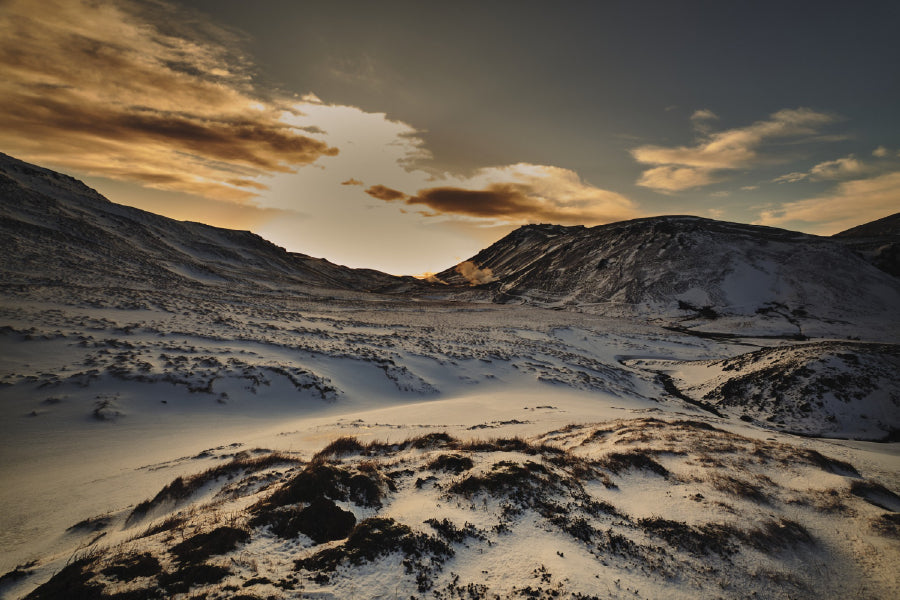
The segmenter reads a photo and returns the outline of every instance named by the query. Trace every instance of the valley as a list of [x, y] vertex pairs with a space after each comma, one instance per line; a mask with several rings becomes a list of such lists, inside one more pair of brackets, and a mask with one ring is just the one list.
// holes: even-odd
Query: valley
[[900, 281], [839, 243], [814, 236], [687, 217], [660, 217], [586, 229], [538, 225], [524, 227], [469, 260], [482, 278], [472, 286], [470, 269], [447, 269], [433, 282], [344, 267], [283, 250], [251, 234], [174, 221], [111, 203], [75, 180], [7, 157], [2, 162], [2, 302], [0, 306], [0, 506], [0, 597], [53, 599], [65, 590], [85, 598], [595, 598], [894, 597], [900, 590], [895, 568], [900, 555], [900, 319]]

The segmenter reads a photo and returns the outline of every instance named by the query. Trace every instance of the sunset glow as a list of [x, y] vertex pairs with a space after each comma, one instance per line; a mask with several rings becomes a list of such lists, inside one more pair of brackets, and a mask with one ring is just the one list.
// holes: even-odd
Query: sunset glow
[[[11, 0], [0, 9], [0, 98], [2, 151], [73, 173], [119, 201], [175, 217], [257, 232], [294, 251], [401, 274], [440, 270], [523, 223], [598, 224], [656, 214], [693, 214], [825, 234], [890, 213], [900, 206], [900, 145], [896, 78], [884, 78], [880, 67], [898, 63], [900, 49], [885, 27], [900, 16], [891, 3], [870, 3], [851, 15], [816, 4], [816, 16], [793, 19], [769, 2], [740, 8], [686, 4], [678, 14], [666, 3], [567, 5], [557, 10], [530, 3], [464, 3], [452, 12], [402, 1], [374, 8], [355, 1], [315, 10], [292, 2], [270, 2], [260, 11], [239, 2], [145, 2], [134, 0]], [[382, 37], [361, 29], [363, 22], [386, 33]], [[614, 47], [625, 40], [643, 51]]]

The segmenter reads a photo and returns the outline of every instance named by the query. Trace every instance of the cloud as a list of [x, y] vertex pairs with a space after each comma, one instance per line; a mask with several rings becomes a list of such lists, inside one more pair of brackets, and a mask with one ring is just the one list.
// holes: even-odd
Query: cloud
[[512, 223], [547, 222], [566, 224], [595, 224], [631, 218], [637, 215], [634, 204], [622, 195], [592, 186], [582, 181], [574, 171], [556, 167], [520, 163], [515, 165], [479, 169], [472, 177], [449, 179], [453, 184], [420, 189], [412, 195], [381, 185], [372, 186], [365, 191], [371, 196], [388, 202], [401, 201], [407, 205], [426, 207], [425, 216], [454, 215]]
[[808, 179], [809, 176], [808, 173], [802, 172], [792, 172], [777, 177], [773, 179], [773, 183], [794, 183]]
[[776, 226], [802, 226], [803, 230], [825, 235], [829, 235], [869, 221], [895, 213], [900, 205], [900, 170], [867, 178], [841, 182], [828, 194], [784, 204], [778, 208], [762, 211], [756, 224]]
[[366, 189], [364, 192], [377, 199], [387, 201], [392, 201], [407, 198], [407, 195], [397, 190], [381, 185], [373, 185]]
[[794, 183], [805, 180], [818, 181], [856, 179], [889, 168], [890, 163], [883, 161], [879, 164], [871, 164], [856, 159], [853, 154], [849, 156], [819, 163], [814, 166], [807, 172], [793, 172], [774, 178], [773, 183]]
[[341, 182], [341, 185], [350, 186], [361, 186], [365, 184], [361, 181], [354, 178], [351, 178]]
[[[807, 137], [816, 134], [821, 127], [835, 120], [834, 116], [804, 108], [779, 110], [766, 120], [758, 121], [749, 126], [712, 133], [701, 132], [703, 136], [696, 145], [669, 147], [654, 145], [644, 145], [631, 150], [631, 154], [639, 163], [657, 166], [645, 172], [636, 184], [665, 192], [673, 192], [709, 184], [722, 179], [721, 171], [748, 168], [772, 159], [762, 154], [761, 149], [765, 144], [774, 140]], [[691, 118], [695, 123], [708, 121], [707, 111], [698, 111], [700, 119]], [[668, 170], [659, 170], [659, 166], [665, 166]], [[681, 171], [687, 168], [691, 171]]]
[[717, 120], [719, 117], [712, 111], [708, 109], [699, 109], [694, 112], [691, 117], [691, 121]]
[[675, 192], [704, 186], [719, 182], [723, 179], [714, 175], [714, 170], [694, 167], [661, 166], [644, 171], [636, 185], [650, 188], [664, 193]]
[[[141, 5], [126, 1], [96, 0], [11, 0], [5, 3], [0, 23], [0, 64], [4, 65], [0, 85], [0, 141], [6, 150], [24, 158], [153, 187], [242, 202], [253, 197], [262, 185], [252, 179], [277, 172], [285, 172], [337, 153], [337, 149], [287, 124], [283, 117], [294, 110], [284, 99], [266, 98], [251, 85], [250, 65], [232, 50], [233, 37], [205, 23], [202, 30], [189, 31], [189, 19], [179, 19], [168, 5]], [[156, 26], [151, 19], [163, 17], [169, 24]]]
[[708, 109], [699, 109], [692, 114], [690, 118], [695, 130], [703, 134], [709, 133], [711, 129], [711, 125], [710, 121], [718, 120], [719, 118], [714, 112]]
[[465, 261], [456, 266], [455, 271], [467, 279], [471, 286], [480, 285], [490, 283], [496, 280], [490, 268], [481, 269], [473, 261]]
[[883, 146], [878, 146], [872, 153], [873, 156], [879, 158], [884, 158], [889, 156], [889, 150]]
[[870, 167], [850, 155], [850, 156], [820, 163], [814, 166], [810, 171], [810, 177], [815, 180], [831, 180], [857, 178], [870, 170]]

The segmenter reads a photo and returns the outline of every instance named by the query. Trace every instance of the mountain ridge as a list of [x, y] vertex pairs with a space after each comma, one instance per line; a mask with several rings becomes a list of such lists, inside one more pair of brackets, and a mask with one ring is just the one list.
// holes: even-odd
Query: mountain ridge
[[[569, 307], [608, 314], [629, 314], [682, 318], [701, 311], [710, 318], [726, 315], [755, 318], [776, 311], [827, 319], [840, 319], [844, 315], [887, 315], [900, 299], [900, 281], [875, 268], [856, 253], [833, 239], [782, 229], [726, 222], [692, 216], [675, 215], [644, 218], [587, 228], [538, 225], [523, 226], [467, 260], [482, 273], [490, 272], [491, 281], [474, 287], [498, 302], [522, 302], [561, 308]], [[467, 285], [465, 274], [459, 265], [436, 275], [451, 285]]]
[[232, 230], [190, 221], [181, 221], [112, 202], [76, 179], [2, 155], [0, 159], [0, 188], [6, 201], [0, 207], [0, 228], [3, 232], [4, 258], [0, 264], [9, 282], [31, 282], [39, 273], [46, 274], [41, 280], [69, 281], [78, 274], [96, 277], [101, 281], [140, 286], [149, 284], [157, 287], [240, 284], [259, 290], [287, 288], [308, 285], [354, 290], [372, 290], [387, 286], [401, 287], [415, 284], [411, 278], [400, 278], [370, 269], [352, 269], [302, 254], [290, 252], [249, 231]]
[[900, 277], [900, 212], [886, 217], [845, 230], [836, 234], [832, 238], [852, 249], [878, 268], [896, 277]]
[[457, 266], [436, 275], [446, 285], [390, 275], [371, 269], [352, 269], [282, 248], [254, 233], [177, 220], [112, 202], [76, 179], [0, 154], [0, 187], [6, 200], [0, 207], [3, 257], [0, 266], [9, 284], [60, 283], [119, 285], [136, 289], [211, 286], [223, 290], [234, 287], [266, 293], [303, 293], [308, 286], [363, 293], [371, 292], [427, 298], [533, 304], [552, 308], [685, 321], [692, 327], [710, 327], [710, 321], [724, 316], [741, 320], [727, 327], [766, 321], [765, 332], [804, 333], [800, 320], [808, 317], [821, 322], [867, 317], [884, 318], [900, 301], [900, 280], [874, 268], [861, 257], [859, 247], [847, 247], [846, 236], [827, 238], [776, 228], [727, 222], [688, 215], [654, 216], [590, 227], [543, 224], [524, 225]]

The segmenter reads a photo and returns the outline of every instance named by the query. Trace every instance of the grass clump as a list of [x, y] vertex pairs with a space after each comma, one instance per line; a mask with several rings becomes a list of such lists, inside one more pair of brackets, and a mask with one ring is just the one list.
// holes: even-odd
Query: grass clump
[[900, 513], [885, 513], [872, 519], [871, 524], [872, 528], [879, 534], [887, 537], [891, 537], [896, 539], [900, 539]]
[[769, 497], [760, 486], [738, 478], [722, 474], [714, 474], [709, 479], [713, 486], [718, 490], [733, 496], [751, 500], [757, 503], [765, 504], [769, 504]]
[[672, 546], [678, 548], [696, 556], [709, 556], [714, 553], [724, 557], [734, 554], [737, 550], [734, 540], [741, 537], [742, 532], [734, 527], [726, 524], [708, 523], [698, 526], [692, 526], [683, 522], [665, 519], [660, 517], [638, 519], [638, 525], [650, 534], [662, 539]]
[[900, 496], [878, 483], [870, 480], [855, 480], [851, 484], [849, 489], [850, 493], [863, 499], [875, 506], [893, 512], [900, 512]]
[[380, 507], [383, 494], [382, 484], [390, 485], [383, 481], [377, 469], [368, 469], [366, 473], [354, 473], [346, 468], [316, 462], [312, 462], [283, 486], [274, 492], [268, 499], [263, 502], [263, 506], [274, 507], [300, 503], [308, 503], [320, 498], [328, 498], [334, 500], [350, 500], [362, 506], [371, 507]]
[[338, 507], [333, 501], [351, 501], [360, 506], [369, 507], [380, 507], [385, 492], [384, 487], [392, 490], [394, 483], [382, 476], [373, 462], [367, 462], [363, 472], [355, 472], [345, 467], [313, 461], [269, 497], [250, 509], [254, 516], [251, 521], [251, 526], [270, 526], [274, 534], [287, 540], [302, 533], [319, 543], [346, 538], [357, 522], [352, 513]]
[[329, 458], [337, 458], [353, 454], [360, 454], [366, 451], [366, 447], [353, 436], [342, 436], [332, 441], [313, 456], [312, 461], [317, 462], [325, 461]]
[[81, 558], [69, 564], [56, 574], [48, 581], [31, 592], [24, 600], [57, 600], [63, 598], [74, 600], [93, 600], [103, 598], [103, 586], [91, 580], [95, 574], [87, 568], [94, 564], [94, 558]]
[[471, 475], [453, 483], [448, 489], [448, 493], [471, 497], [481, 492], [487, 492], [491, 495], [509, 497], [521, 500], [528, 499], [540, 494], [541, 490], [551, 483], [555, 483], [558, 477], [543, 465], [532, 461], [521, 463], [509, 461], [500, 461], [492, 466], [492, 471], [479, 475]]
[[431, 575], [435, 569], [439, 569], [445, 560], [455, 554], [447, 542], [437, 537], [415, 532], [405, 525], [388, 518], [375, 517], [364, 520], [355, 527], [345, 542], [339, 546], [323, 550], [309, 557], [295, 561], [295, 568], [321, 572], [330, 572], [335, 570], [343, 563], [348, 562], [354, 565], [359, 565], [396, 552], [400, 553], [404, 558], [402, 563], [407, 573], [415, 573], [419, 589], [423, 592], [431, 588]]
[[215, 584], [219, 582], [232, 572], [226, 567], [201, 563], [187, 565], [175, 571], [161, 574], [158, 579], [159, 585], [164, 588], [170, 594], [177, 594], [186, 593], [193, 587], [197, 585]]
[[96, 532], [108, 527], [112, 519], [107, 515], [100, 515], [102, 516], [90, 517], [85, 519], [71, 526], [66, 530], [69, 532], [81, 531], [90, 532]]
[[[115, 593], [107, 593], [103, 585], [93, 580], [96, 573], [92, 567], [96, 566], [96, 556], [86, 556], [78, 559], [69, 564], [56, 574], [48, 581], [31, 592], [24, 600], [161, 600], [166, 597], [156, 586], [146, 589], [137, 589]], [[125, 581], [132, 581], [135, 577], [152, 576], [159, 572], [158, 561], [154, 564], [148, 559], [149, 555], [128, 555], [115, 564], [108, 567], [102, 571], [104, 575]]]
[[291, 539], [301, 533], [318, 543], [346, 538], [356, 524], [356, 519], [353, 513], [342, 509], [329, 499], [323, 498], [317, 498], [304, 508], [288, 507], [263, 513], [253, 520], [253, 525], [268, 525], [274, 534], [285, 539]]
[[470, 457], [458, 454], [442, 454], [426, 465], [429, 470], [436, 471], [445, 471], [459, 474], [472, 468], [475, 465]]
[[101, 573], [105, 576], [123, 581], [130, 581], [137, 578], [157, 575], [161, 570], [161, 566], [159, 560], [154, 556], [148, 553], [132, 553], [117, 558], [114, 562], [101, 570]]
[[627, 452], [625, 453], [612, 453], [598, 460], [598, 464], [617, 475], [621, 473], [632, 469], [639, 470], [647, 470], [666, 478], [670, 475], [669, 471], [662, 465], [644, 453], [638, 452]]
[[225, 464], [219, 465], [193, 476], [177, 478], [167, 485], [151, 499], [142, 502], [136, 505], [126, 520], [128, 524], [143, 517], [156, 507], [171, 502], [178, 502], [186, 499], [198, 491], [205, 485], [222, 477], [232, 477], [239, 474], [249, 472], [257, 472], [275, 466], [283, 464], [295, 464], [300, 461], [292, 457], [279, 453], [273, 453], [253, 458], [240, 456]]
[[466, 522], [462, 528], [457, 527], [453, 522], [445, 518], [440, 521], [433, 518], [425, 521], [425, 523], [431, 526], [441, 537], [449, 542], [459, 543], [471, 538], [482, 540], [486, 539], [483, 533], [470, 523]]
[[517, 452], [532, 456], [540, 454], [547, 455], [565, 454], [564, 450], [545, 444], [535, 445], [520, 437], [514, 437], [512, 438], [498, 438], [487, 440], [476, 440], [456, 445], [456, 449], [465, 451], [476, 452]]
[[794, 521], [782, 518], [776, 521], [768, 521], [761, 526], [742, 534], [741, 539], [756, 549], [767, 553], [771, 553], [799, 545], [812, 543], [813, 539], [810, 533], [800, 524]]
[[241, 543], [247, 542], [250, 538], [249, 532], [243, 529], [227, 526], [223, 526], [209, 532], [198, 534], [179, 543], [172, 548], [171, 552], [181, 563], [200, 563], [211, 556], [224, 554], [233, 550]]
[[799, 456], [808, 462], [817, 466], [827, 472], [840, 475], [849, 475], [855, 477], [860, 477], [860, 474], [854, 466], [847, 462], [825, 456], [815, 450], [802, 448], [797, 450]]
[[434, 432], [409, 440], [408, 444], [412, 447], [418, 449], [425, 449], [429, 448], [442, 447], [457, 443], [457, 440], [445, 432]]

